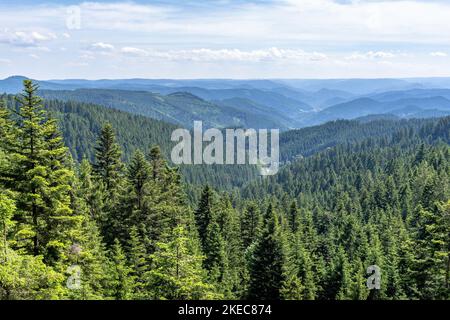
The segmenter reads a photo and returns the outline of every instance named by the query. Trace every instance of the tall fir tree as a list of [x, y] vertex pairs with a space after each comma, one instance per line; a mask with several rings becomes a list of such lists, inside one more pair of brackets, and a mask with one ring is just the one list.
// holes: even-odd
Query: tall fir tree
[[255, 203], [250, 203], [246, 208], [240, 221], [241, 227], [241, 235], [243, 246], [246, 249], [256, 240], [260, 226], [261, 222], [259, 211]]
[[189, 240], [186, 232], [182, 225], [172, 229], [171, 239], [168, 243], [162, 242], [157, 243], [156, 251], [151, 256], [152, 266], [148, 274], [148, 289], [151, 294], [151, 299], [174, 299], [178, 300], [193, 299], [209, 299], [220, 298], [213, 285], [206, 283], [206, 275], [202, 267], [202, 257], [190, 249]]
[[123, 182], [123, 164], [121, 161], [121, 151], [119, 146], [116, 141], [115, 134], [112, 125], [107, 123], [102, 129], [98, 139], [95, 156], [95, 162], [93, 166], [95, 177], [97, 180], [98, 188], [103, 191], [103, 207], [99, 218], [99, 222], [103, 236], [107, 244], [110, 246], [114, 243], [114, 239], [117, 237], [116, 233], [120, 233], [123, 224], [122, 217], [122, 212], [117, 210]]
[[31, 241], [24, 247], [35, 255], [43, 254], [46, 261], [54, 265], [63, 260], [67, 259], [65, 252], [75, 240], [74, 231], [79, 230], [82, 217], [71, 211], [71, 181], [75, 175], [65, 160], [68, 154], [54, 120], [49, 118], [43, 106], [42, 101], [36, 94], [38, 87], [29, 80], [24, 80], [24, 92], [17, 98], [20, 108], [18, 113], [17, 148], [14, 158], [14, 166], [13, 171], [15, 175], [13, 190], [20, 194], [17, 201], [17, 206], [22, 214], [18, 217], [20, 230], [23, 235], [29, 235]]
[[248, 292], [248, 298], [252, 299], [267, 300], [277, 300], [281, 298], [281, 290], [284, 280], [284, 269], [285, 257], [284, 246], [282, 240], [278, 223], [278, 219], [273, 209], [272, 204], [270, 204], [265, 214], [263, 224], [262, 232], [258, 239], [251, 258], [250, 273], [250, 280]]
[[195, 218], [198, 231], [201, 242], [203, 247], [205, 247], [205, 245], [207, 234], [208, 225], [209, 225], [213, 217], [213, 192], [207, 184], [203, 189], [200, 201], [197, 209], [195, 212]]

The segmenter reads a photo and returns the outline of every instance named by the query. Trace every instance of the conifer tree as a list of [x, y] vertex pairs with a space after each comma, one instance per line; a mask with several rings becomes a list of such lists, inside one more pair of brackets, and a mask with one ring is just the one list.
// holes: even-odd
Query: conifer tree
[[119, 146], [116, 141], [114, 130], [111, 124], [107, 122], [103, 127], [99, 136], [98, 142], [95, 155], [94, 171], [97, 177], [103, 182], [108, 193], [113, 193], [117, 192], [118, 187], [122, 172], [121, 151]]
[[243, 216], [241, 220], [241, 236], [243, 247], [247, 248], [256, 240], [259, 228], [260, 228], [260, 217], [259, 212], [257, 207], [254, 203], [250, 203], [244, 211]]
[[101, 299], [106, 298], [106, 284], [108, 281], [109, 270], [108, 269], [109, 263], [106, 249], [95, 218], [98, 214], [98, 206], [95, 197], [94, 183], [91, 178], [91, 166], [85, 158], [80, 165], [78, 176], [73, 185], [72, 206], [73, 211], [82, 214], [83, 218], [81, 226], [80, 236], [78, 238], [77, 243], [72, 246], [70, 255], [71, 263], [81, 267], [81, 288], [77, 290], [71, 290], [69, 297], [72, 299]]
[[132, 271], [130, 267], [128, 266], [126, 257], [121, 245], [118, 239], [115, 239], [110, 251], [110, 266], [109, 295], [118, 300], [128, 300], [132, 298], [133, 291], [134, 285], [134, 279], [131, 275]]
[[123, 212], [118, 210], [119, 196], [121, 192], [123, 181], [123, 165], [121, 161], [121, 151], [119, 146], [116, 141], [115, 134], [111, 124], [107, 123], [102, 129], [97, 144], [95, 156], [95, 162], [93, 166], [99, 189], [102, 190], [103, 200], [102, 216], [98, 217], [103, 237], [108, 245], [112, 245], [117, 236], [121, 237], [122, 233], [121, 231], [123, 224]]
[[14, 138], [15, 129], [13, 121], [10, 118], [10, 113], [2, 101], [0, 101], [0, 150], [9, 151], [13, 151], [14, 146], [15, 142], [15, 136]]
[[189, 240], [186, 236], [186, 232], [181, 225], [173, 229], [170, 241], [166, 243], [162, 242], [157, 243], [156, 251], [151, 256], [152, 266], [148, 274], [148, 289], [151, 293], [153, 299], [175, 299], [179, 300], [190, 299], [209, 299], [221, 297], [215, 291], [214, 287], [205, 281], [206, 275], [202, 268], [202, 257], [189, 249]]
[[17, 148], [13, 161], [15, 178], [12, 189], [18, 193], [17, 204], [18, 209], [24, 213], [20, 220], [20, 228], [23, 234], [29, 234], [32, 241], [26, 248], [35, 255], [44, 254], [45, 260], [50, 263], [55, 264], [60, 260], [65, 258], [65, 252], [74, 240], [74, 230], [79, 230], [82, 217], [73, 213], [70, 207], [71, 182], [74, 176], [73, 172], [65, 161], [67, 155], [67, 151], [62, 142], [62, 138], [53, 119], [49, 119], [43, 107], [41, 98], [36, 96], [37, 86], [29, 80], [24, 80], [24, 92], [17, 98], [20, 108], [18, 113]]
[[278, 220], [273, 209], [272, 204], [270, 204], [264, 217], [262, 232], [258, 239], [251, 259], [250, 272], [250, 281], [248, 294], [248, 298], [252, 299], [271, 300], [276, 300], [281, 298], [281, 290], [284, 280], [284, 261], [285, 261], [283, 245], [278, 224]]
[[129, 253], [128, 253], [131, 271], [130, 275], [133, 277], [135, 285], [133, 297], [135, 299], [141, 299], [146, 297], [145, 288], [146, 275], [148, 271], [149, 261], [147, 251], [141, 238], [137, 226], [132, 226], [130, 230]]
[[289, 224], [292, 233], [296, 233], [298, 229], [299, 225], [299, 213], [297, 207], [297, 205], [295, 201], [293, 201], [289, 209]]
[[130, 183], [132, 190], [132, 200], [137, 211], [142, 211], [144, 203], [144, 199], [146, 190], [145, 189], [150, 177], [150, 167], [145, 158], [144, 154], [138, 149], [134, 154], [130, 162], [128, 169], [128, 179]]
[[205, 247], [206, 238], [208, 225], [209, 225], [213, 217], [213, 192], [207, 184], [203, 190], [199, 204], [197, 209], [195, 212], [195, 217], [196, 223], [198, 230], [199, 236], [203, 247]]
[[150, 174], [153, 180], [155, 181], [159, 179], [163, 179], [164, 177], [166, 166], [167, 164], [162, 155], [159, 146], [153, 146], [150, 151], [149, 154], [150, 169], [151, 173]]
[[8, 235], [13, 224], [12, 218], [14, 213], [15, 213], [16, 209], [14, 201], [0, 190], [0, 235], [1, 239], [0, 244], [0, 263], [4, 263], [8, 258]]
[[[207, 228], [205, 241], [204, 245], [204, 249], [205, 259], [203, 263], [204, 268], [208, 270], [211, 280], [218, 283], [222, 282], [227, 271], [227, 261], [225, 245], [224, 241], [221, 234], [219, 225], [217, 221], [213, 219], [210, 223]], [[223, 286], [229, 285], [228, 283], [224, 283]]]
[[245, 261], [242, 252], [243, 245], [240, 235], [240, 228], [239, 215], [237, 211], [233, 206], [230, 197], [226, 195], [224, 195], [217, 205], [215, 210], [220, 228], [221, 236], [224, 242], [227, 265], [224, 282], [225, 282], [229, 291], [229, 298], [242, 297], [245, 293], [243, 288], [245, 275]]

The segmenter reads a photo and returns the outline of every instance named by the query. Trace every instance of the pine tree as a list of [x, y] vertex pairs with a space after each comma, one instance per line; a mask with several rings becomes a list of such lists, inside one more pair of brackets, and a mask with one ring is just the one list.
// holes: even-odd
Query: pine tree
[[2, 101], [0, 101], [0, 150], [9, 151], [13, 151], [15, 142], [15, 127], [13, 122], [10, 118], [10, 113]]
[[153, 146], [150, 151], [149, 153], [149, 157], [151, 176], [154, 181], [156, 181], [159, 179], [164, 179], [164, 176], [167, 163], [166, 162], [163, 158], [159, 146]]
[[281, 299], [281, 290], [284, 280], [284, 250], [279, 228], [277, 218], [273, 209], [272, 204], [270, 204], [264, 217], [263, 229], [258, 239], [251, 259], [250, 270], [250, 281], [248, 294], [248, 298], [252, 299], [273, 300]]
[[348, 259], [342, 247], [338, 248], [338, 254], [335, 260], [335, 263], [333, 271], [335, 278], [335, 285], [337, 289], [336, 295], [334, 298], [338, 300], [347, 300], [352, 299], [353, 289], [352, 291], [354, 285], [352, 279], [351, 272], [351, 268], [349, 264]]
[[450, 231], [450, 224], [449, 211], [450, 205], [448, 202], [436, 205], [433, 211], [425, 209], [420, 205], [415, 211], [415, 215], [414, 224], [411, 226], [416, 240], [416, 244], [414, 252], [413, 270], [414, 268], [413, 276], [416, 282], [417, 288], [416, 294], [419, 298], [426, 299], [447, 299], [449, 294], [449, 268], [450, 241], [448, 236]]
[[257, 207], [254, 203], [250, 203], [245, 210], [243, 216], [241, 220], [241, 236], [244, 249], [247, 248], [256, 240], [260, 226], [260, 217], [259, 212]]
[[113, 193], [117, 192], [119, 181], [121, 177], [123, 164], [120, 159], [121, 157], [121, 151], [119, 146], [116, 142], [115, 134], [111, 124], [107, 123], [102, 129], [99, 137], [95, 155], [94, 171], [97, 177], [103, 182], [108, 193]]
[[78, 242], [72, 246], [71, 263], [81, 268], [81, 288], [77, 290], [71, 290], [69, 297], [71, 299], [104, 299], [106, 294], [105, 291], [109, 272], [108, 267], [109, 263], [106, 249], [103, 243], [97, 223], [95, 218], [98, 214], [99, 206], [96, 204], [94, 183], [91, 178], [91, 167], [88, 161], [84, 159], [80, 165], [78, 176], [73, 185], [72, 206], [73, 211], [82, 214], [83, 218]]
[[146, 249], [136, 226], [132, 226], [130, 232], [130, 236], [128, 253], [130, 264], [131, 271], [130, 275], [134, 278], [135, 285], [133, 297], [135, 299], [142, 299], [146, 297], [145, 289], [146, 275], [148, 271], [149, 261]]
[[174, 299], [178, 300], [193, 299], [204, 299], [221, 298], [215, 291], [214, 287], [205, 281], [206, 275], [202, 268], [202, 257], [189, 249], [188, 239], [186, 236], [186, 232], [182, 226], [173, 229], [170, 242], [165, 243], [161, 242], [157, 243], [156, 251], [151, 255], [152, 267], [148, 274], [148, 289], [151, 293], [153, 299]]
[[130, 162], [128, 169], [128, 179], [130, 183], [132, 190], [132, 200], [136, 209], [140, 212], [142, 211], [144, 203], [145, 191], [146, 186], [150, 177], [150, 167], [145, 158], [144, 154], [138, 149], [134, 154]]
[[195, 217], [196, 223], [198, 230], [199, 236], [203, 247], [205, 247], [208, 226], [212, 220], [213, 214], [212, 208], [213, 204], [212, 205], [213, 199], [213, 193], [209, 186], [206, 186], [203, 190], [199, 204], [197, 209], [195, 212]]
[[[225, 248], [225, 244], [221, 234], [219, 224], [214, 220], [207, 226], [206, 236], [204, 245], [204, 249], [205, 259], [203, 263], [204, 268], [208, 270], [211, 280], [215, 283], [219, 283], [223, 281], [225, 273], [227, 272], [227, 260]], [[228, 285], [226, 282], [222, 285]]]
[[[103, 236], [107, 245], [112, 245], [118, 233], [122, 235], [121, 229], [123, 224], [121, 211], [118, 211], [119, 196], [121, 192], [123, 174], [122, 173], [123, 165], [121, 161], [121, 153], [119, 145], [116, 143], [115, 134], [111, 125], [108, 123], [103, 127], [99, 137], [95, 155], [95, 162], [93, 166], [96, 179], [100, 189], [104, 197], [103, 201], [102, 215], [99, 220]], [[119, 239], [123, 241], [124, 239]]]
[[103, 185], [94, 179], [93, 170], [91, 165], [87, 159], [84, 157], [79, 166], [79, 178], [78, 176], [79, 186], [78, 185], [79, 192], [78, 197], [83, 200], [87, 208], [90, 218], [97, 222], [101, 222], [101, 218], [103, 214], [104, 202], [104, 194]]
[[297, 205], [295, 201], [294, 200], [291, 204], [289, 211], [289, 224], [292, 233], [296, 233], [298, 229], [299, 225], [299, 213], [297, 207]]
[[115, 299], [120, 300], [128, 300], [132, 298], [133, 291], [134, 285], [134, 279], [131, 275], [132, 271], [130, 267], [128, 266], [126, 257], [121, 245], [118, 239], [115, 239], [112, 247], [110, 251], [110, 270], [109, 291], [109, 295]]
[[242, 252], [242, 241], [240, 237], [240, 225], [238, 212], [233, 206], [230, 197], [226, 195], [224, 195], [215, 208], [216, 216], [217, 221], [220, 227], [221, 236], [224, 242], [224, 246], [227, 265], [224, 272], [224, 279], [222, 287], [227, 289], [228, 293], [227, 298], [238, 298], [244, 296], [245, 292], [244, 293], [245, 262]]
[[17, 98], [20, 108], [18, 115], [18, 128], [17, 133], [18, 147], [14, 155], [14, 183], [10, 188], [18, 193], [17, 206], [22, 214], [19, 227], [23, 235], [28, 234], [31, 238], [31, 245], [27, 245], [27, 249], [35, 255], [44, 254], [45, 260], [54, 265], [60, 260], [66, 258], [64, 253], [76, 239], [74, 237], [74, 231], [79, 229], [82, 218], [71, 211], [71, 184], [74, 174], [66, 162], [67, 151], [62, 142], [62, 138], [53, 119], [49, 119], [43, 107], [41, 99], [36, 96], [37, 86], [28, 80], [24, 80], [24, 92]]
[[8, 235], [13, 224], [12, 217], [16, 210], [15, 204], [13, 200], [8, 196], [0, 191], [0, 234], [1, 238], [0, 247], [1, 251], [0, 252], [0, 263], [4, 263], [8, 258]]

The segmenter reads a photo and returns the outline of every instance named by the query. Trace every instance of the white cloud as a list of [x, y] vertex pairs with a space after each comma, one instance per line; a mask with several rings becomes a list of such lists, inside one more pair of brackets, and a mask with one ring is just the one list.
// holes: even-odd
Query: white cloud
[[31, 37], [36, 40], [39, 41], [43, 41], [50, 40], [52, 37], [54, 40], [55, 36], [50, 34], [49, 35], [45, 35], [35, 31], [34, 31], [32, 32], [31, 33]]
[[361, 53], [357, 52], [345, 58], [348, 60], [358, 60], [377, 59], [390, 59], [395, 58], [401, 56], [406, 56], [403, 54], [398, 54], [390, 52], [378, 51], [367, 51], [369, 52]]
[[295, 61], [299, 60], [308, 61], [319, 61], [327, 59], [327, 55], [319, 52], [308, 52], [298, 49], [281, 49], [274, 47], [268, 49], [250, 50], [247, 51], [238, 49], [212, 49], [206, 48], [183, 50], [169, 50], [165, 51], [147, 50], [131, 47], [125, 47], [121, 49], [122, 54], [143, 57], [148, 57], [154, 59], [177, 61], [215, 62], [223, 61], [246, 62], [275, 61]]
[[72, 67], [85, 67], [89, 66], [89, 63], [85, 62], [71, 62], [67, 64], [67, 66]]
[[45, 46], [38, 46], [34, 47], [30, 48], [30, 49], [43, 52], [51, 52], [51, 49]]
[[[65, 74], [69, 77], [131, 77], [139, 75], [143, 77], [304, 77], [438, 76], [449, 75], [450, 59], [438, 58], [450, 53], [448, 49], [450, 41], [450, 1], [402, 0], [398, 1], [326, 0], [285, 0], [263, 1], [213, 1], [200, 6], [185, 2], [181, 5], [177, 1], [135, 2], [126, 0], [93, 2], [80, 0], [81, 18], [81, 30], [70, 30], [66, 28], [67, 6], [50, 1], [46, 4], [29, 6], [0, 4], [1, 25], [8, 29], [0, 30], [0, 46], [3, 58], [13, 61], [16, 72], [34, 70], [36, 62], [22, 59], [30, 53], [40, 53], [38, 47], [52, 48], [51, 53], [41, 55], [39, 72], [45, 72], [41, 78]], [[68, 72], [57, 66], [66, 65], [73, 61], [89, 62], [89, 68], [82, 72]], [[422, 52], [425, 47], [439, 49], [443, 52], [431, 50]], [[113, 65], [119, 66], [116, 74]], [[68, 49], [62, 53], [61, 47]]]
[[0, 32], [0, 43], [6, 43], [15, 46], [29, 47], [33, 46], [37, 46], [41, 43], [45, 41], [53, 40], [57, 38], [53, 33], [46, 33], [46, 34], [35, 31], [21, 31], [23, 30], [10, 31], [9, 29], [5, 29]]
[[122, 53], [126, 55], [135, 56], [141, 57], [148, 56], [148, 51], [142, 49], [131, 47], [123, 47], [121, 50]]
[[433, 57], [447, 57], [448, 55], [447, 53], [438, 51], [437, 52], [433, 52], [429, 54]]
[[94, 43], [89, 47], [94, 50], [105, 51], [112, 51], [116, 48], [111, 44], [110, 44], [102, 42], [96, 42], [98, 43]]
[[281, 0], [270, 3], [260, 4], [254, 3], [224, 6], [209, 5], [206, 15], [204, 10], [189, 9], [183, 6], [142, 4], [130, 2], [101, 3], [85, 2], [80, 4], [84, 29], [97, 30], [111, 30], [148, 33], [166, 37], [166, 39], [189, 37], [212, 37], [217, 38], [227, 37], [234, 40], [241, 39], [289, 41], [301, 40], [314, 41], [342, 41], [387, 42], [396, 41], [418, 43], [439, 42], [450, 39], [450, 25], [447, 20], [450, 15], [450, 4], [443, 2], [405, 0], [401, 1], [353, 1], [344, 4], [331, 0]]

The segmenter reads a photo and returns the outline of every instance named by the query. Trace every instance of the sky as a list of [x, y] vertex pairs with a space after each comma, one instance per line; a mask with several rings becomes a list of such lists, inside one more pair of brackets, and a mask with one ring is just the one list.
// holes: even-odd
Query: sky
[[280, 0], [250, 1], [243, 0], [151, 1], [120, 1], [94, 0], [89, 2], [72, 0], [59, 1], [53, 0], [0, 0], [0, 79], [17, 74], [36, 79], [55, 79], [82, 78], [86, 79], [159, 78], [185, 79], [202, 78], [266, 79], [273, 78], [380, 78], [431, 77], [450, 76], [450, 0]]

